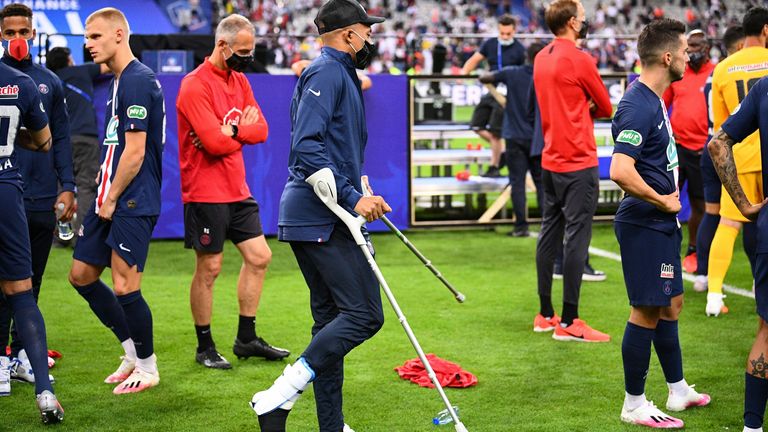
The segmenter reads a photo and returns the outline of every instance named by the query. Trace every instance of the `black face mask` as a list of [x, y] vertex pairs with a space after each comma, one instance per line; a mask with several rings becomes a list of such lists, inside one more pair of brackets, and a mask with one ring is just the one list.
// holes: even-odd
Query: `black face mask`
[[355, 50], [354, 46], [350, 42], [350, 45], [355, 52], [355, 67], [358, 69], [363, 70], [367, 68], [371, 63], [377, 53], [377, 49], [376, 45], [363, 38], [359, 35], [356, 32], [352, 31], [357, 37], [361, 39], [364, 43], [363, 47], [359, 50]]
[[237, 72], [241, 72], [245, 71], [248, 66], [253, 62], [253, 55], [245, 56], [239, 55], [233, 51], [230, 46], [230, 50], [233, 54], [228, 58], [225, 61], [229, 69], [233, 70]]
[[704, 63], [705, 58], [705, 54], [702, 52], [696, 52], [694, 53], [690, 53], [689, 56], [689, 64], [690, 64], [692, 68], [697, 69]]
[[589, 24], [588, 20], [584, 19], [586, 20], [582, 21], [582, 26], [579, 31], [578, 36], [579, 39], [585, 39], [587, 36], [589, 28]]

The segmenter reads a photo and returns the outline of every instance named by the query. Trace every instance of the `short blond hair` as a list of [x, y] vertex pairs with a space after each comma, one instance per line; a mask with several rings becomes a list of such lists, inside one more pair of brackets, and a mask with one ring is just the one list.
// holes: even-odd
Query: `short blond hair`
[[116, 28], [122, 28], [128, 37], [130, 34], [130, 28], [127, 20], [122, 11], [112, 7], [107, 7], [98, 10], [90, 14], [87, 18], [85, 22], [86, 25], [96, 19], [101, 18], [111, 23]]

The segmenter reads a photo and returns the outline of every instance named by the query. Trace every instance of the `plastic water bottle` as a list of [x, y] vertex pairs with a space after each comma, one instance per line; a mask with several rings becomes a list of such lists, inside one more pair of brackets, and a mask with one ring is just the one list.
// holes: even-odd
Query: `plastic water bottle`
[[[57, 220], [57, 227], [58, 225], [57, 234], [58, 238], [63, 241], [69, 241], [74, 237], [74, 233], [72, 229], [71, 221], [66, 222], [59, 220], [65, 208], [64, 202], [57, 205], [57, 210], [56, 214]], [[73, 217], [74, 220], [74, 214]]]
[[12, 365], [10, 358], [4, 356], [0, 356], [0, 396], [9, 396], [11, 391], [10, 378], [10, 369]]
[[[432, 421], [434, 425], [444, 425], [449, 424], [453, 422], [453, 418], [452, 418], [448, 409], [444, 409], [437, 414]], [[458, 406], [452, 406], [453, 410], [455, 411], [457, 416], [459, 415], [459, 410]]]

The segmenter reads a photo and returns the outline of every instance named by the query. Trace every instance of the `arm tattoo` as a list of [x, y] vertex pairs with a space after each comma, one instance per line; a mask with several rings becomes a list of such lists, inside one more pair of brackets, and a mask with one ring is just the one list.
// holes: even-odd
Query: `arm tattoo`
[[751, 375], [757, 378], [768, 378], [767, 374], [768, 372], [768, 362], [766, 362], [763, 352], [758, 356], [760, 357], [754, 360], [750, 359], [751, 367], [751, 371], [747, 372]]
[[744, 192], [742, 187], [739, 182], [732, 147], [737, 143], [720, 128], [709, 144], [713, 144], [709, 149], [713, 163], [723, 185], [733, 199], [734, 202], [740, 209], [751, 205]]

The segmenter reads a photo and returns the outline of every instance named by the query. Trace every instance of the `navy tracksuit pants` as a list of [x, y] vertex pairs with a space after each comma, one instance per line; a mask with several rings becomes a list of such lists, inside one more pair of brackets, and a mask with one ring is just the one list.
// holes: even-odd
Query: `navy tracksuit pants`
[[343, 361], [345, 355], [357, 346], [374, 335], [381, 328], [384, 319], [378, 281], [360, 249], [346, 226], [339, 224], [335, 228], [328, 242], [323, 243], [309, 242], [291, 242], [291, 246], [310, 291], [310, 303], [314, 324], [312, 330], [313, 339], [302, 355], [317, 375], [313, 382], [320, 432], [341, 432], [344, 424], [342, 408]]

